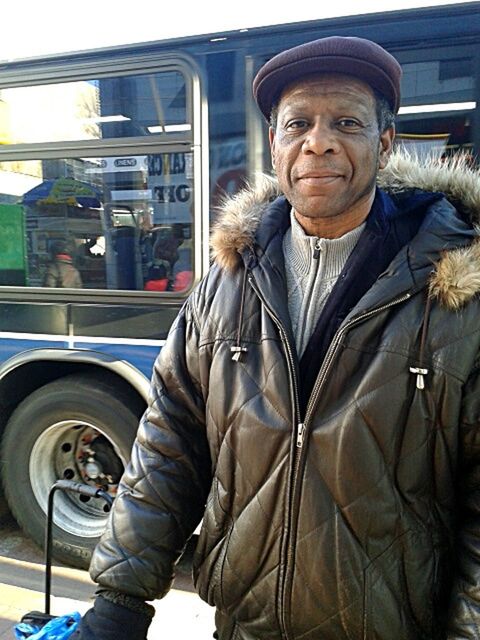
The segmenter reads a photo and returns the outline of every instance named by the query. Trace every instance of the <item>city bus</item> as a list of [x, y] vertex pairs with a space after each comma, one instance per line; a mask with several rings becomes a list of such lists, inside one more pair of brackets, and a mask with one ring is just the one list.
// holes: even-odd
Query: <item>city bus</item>
[[[42, 543], [48, 490], [58, 477], [100, 486], [114, 497], [147, 399], [152, 365], [183, 302], [209, 268], [208, 232], [224, 197], [237, 191], [262, 172], [271, 172], [266, 123], [252, 102], [251, 81], [261, 65], [280, 50], [331, 34], [372, 38], [396, 56], [404, 68], [397, 143], [417, 153], [442, 157], [461, 152], [475, 162], [480, 140], [480, 1], [448, 6], [406, 10], [249, 29], [20, 60], [0, 62], [0, 388], [1, 476], [4, 497], [20, 526], [36, 541]], [[65, 494], [57, 497], [54, 522], [54, 547], [58, 560], [84, 568], [108, 518], [103, 500]], [[79, 272], [78, 286], [72, 287], [47, 277], [62, 265]]]

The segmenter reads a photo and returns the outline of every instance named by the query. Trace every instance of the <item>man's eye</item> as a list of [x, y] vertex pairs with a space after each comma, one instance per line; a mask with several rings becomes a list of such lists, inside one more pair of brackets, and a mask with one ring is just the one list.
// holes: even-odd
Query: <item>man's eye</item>
[[296, 130], [304, 128], [307, 124], [305, 120], [297, 119], [293, 120], [289, 120], [285, 125], [285, 128], [287, 131], [292, 130]]
[[338, 125], [344, 128], [360, 128], [361, 124], [356, 120], [351, 118], [343, 118], [337, 122]]

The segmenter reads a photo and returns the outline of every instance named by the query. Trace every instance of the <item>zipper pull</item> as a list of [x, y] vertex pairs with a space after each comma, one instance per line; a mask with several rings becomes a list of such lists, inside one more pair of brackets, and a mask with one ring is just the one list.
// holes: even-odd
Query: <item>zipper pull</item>
[[417, 375], [416, 381], [416, 385], [417, 389], [422, 390], [425, 388], [425, 384], [424, 377], [425, 376], [429, 373], [428, 369], [417, 367], [410, 367], [409, 369], [411, 373], [413, 373]]
[[237, 362], [241, 361], [242, 354], [248, 352], [248, 350], [246, 347], [238, 346], [232, 346], [229, 351], [233, 354], [231, 360]]
[[297, 427], [297, 432], [296, 447], [301, 448], [303, 444], [304, 436], [305, 426], [303, 423], [299, 423]]
[[321, 246], [321, 242], [320, 238], [317, 238], [315, 244], [314, 248], [313, 257], [314, 260], [318, 260], [319, 256], [320, 256]]

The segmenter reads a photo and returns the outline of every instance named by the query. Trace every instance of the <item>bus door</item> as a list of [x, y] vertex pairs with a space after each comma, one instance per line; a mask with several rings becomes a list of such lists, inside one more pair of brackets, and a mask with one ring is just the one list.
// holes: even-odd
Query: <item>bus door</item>
[[[3, 257], [0, 263], [0, 402], [2, 406], [2, 483], [12, 511], [23, 528], [41, 545], [50, 486], [59, 478], [68, 478], [102, 488], [114, 496], [144, 409], [153, 363], [187, 294], [208, 268], [208, 147], [207, 114], [200, 73], [194, 61], [182, 54], [160, 52], [152, 46], [148, 52], [116, 49], [11, 63], [0, 71], [0, 96], [3, 136], [0, 151], [0, 219]], [[59, 496], [56, 508], [56, 556], [68, 564], [85, 566], [108, 518], [101, 501]]]

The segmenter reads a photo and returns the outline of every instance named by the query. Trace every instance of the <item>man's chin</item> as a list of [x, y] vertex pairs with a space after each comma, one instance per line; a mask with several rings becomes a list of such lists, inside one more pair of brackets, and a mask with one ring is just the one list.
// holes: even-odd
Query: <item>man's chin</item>
[[291, 204], [295, 212], [302, 217], [315, 219], [332, 218], [336, 217], [338, 214], [335, 209], [328, 205], [328, 201], [324, 198], [317, 197], [306, 202], [303, 201], [298, 203], [298, 207], [296, 204]]

